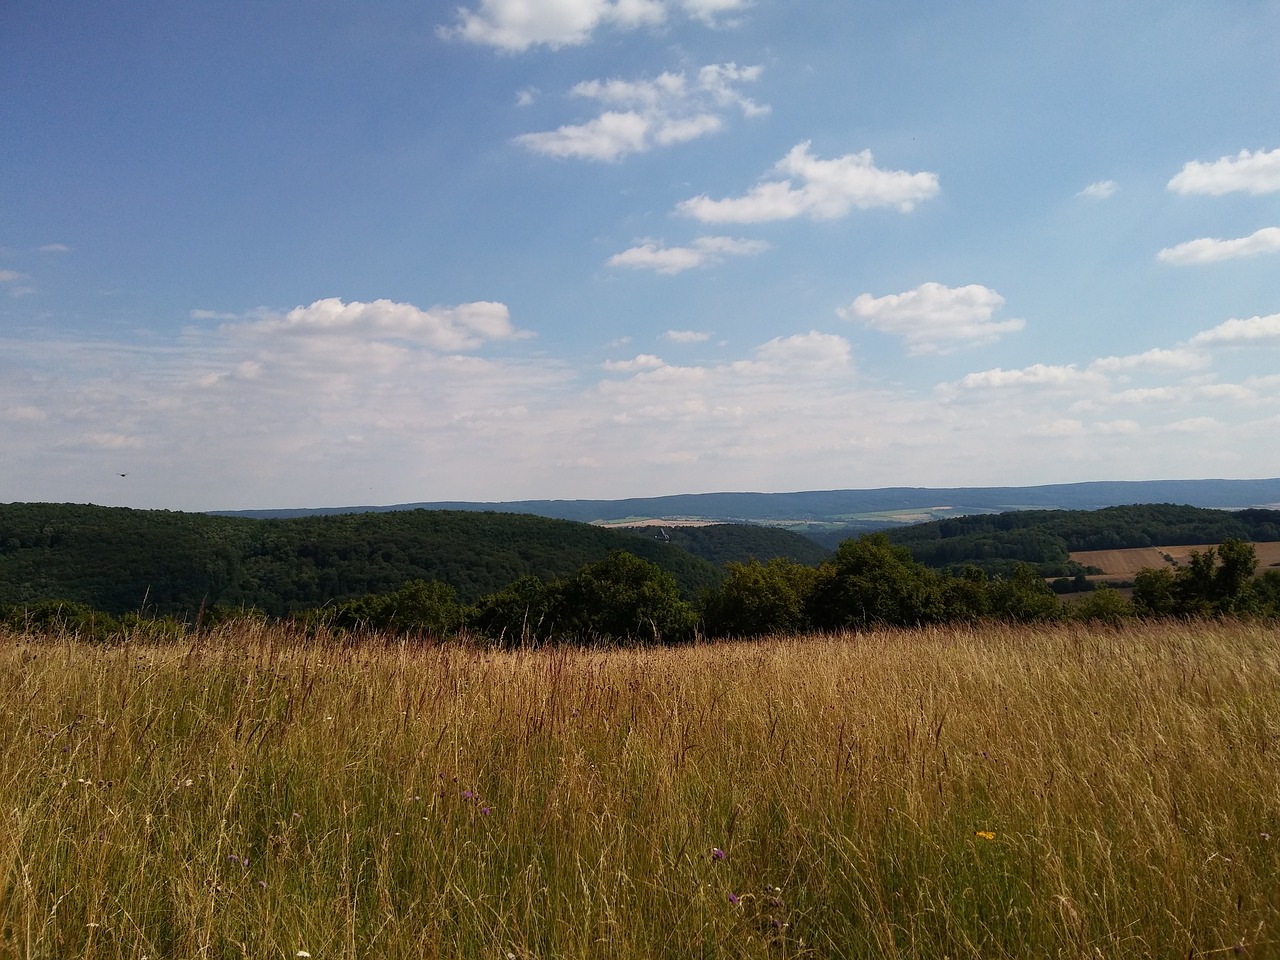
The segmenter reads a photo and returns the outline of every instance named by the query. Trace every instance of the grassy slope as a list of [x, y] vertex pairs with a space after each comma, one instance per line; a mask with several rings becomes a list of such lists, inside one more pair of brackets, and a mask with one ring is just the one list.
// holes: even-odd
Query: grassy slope
[[500, 654], [462, 647], [359, 649], [307, 646], [289, 633], [240, 626], [195, 649], [94, 648], [0, 636], [0, 785], [0, 956], [209, 957], [482, 958], [1206, 956], [1243, 944], [1249, 956], [1273, 955], [1280, 937], [1280, 785], [1274, 762], [1280, 712], [1280, 654], [1266, 626], [1197, 623], [1135, 627], [1121, 634], [1081, 628], [937, 630], [645, 651]]

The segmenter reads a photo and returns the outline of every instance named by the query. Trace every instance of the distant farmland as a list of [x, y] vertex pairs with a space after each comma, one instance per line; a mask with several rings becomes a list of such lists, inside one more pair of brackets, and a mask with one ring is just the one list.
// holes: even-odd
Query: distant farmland
[[[1217, 545], [1205, 544], [1071, 552], [1070, 559], [1082, 565], [1104, 570], [1106, 577], [1116, 578], [1121, 577], [1130, 578], [1144, 569], [1155, 569], [1168, 566], [1165, 555], [1171, 556], [1180, 563], [1184, 562], [1192, 551], [1204, 551]], [[1280, 567], [1280, 542], [1253, 543], [1258, 559], [1258, 572], [1275, 567]]]

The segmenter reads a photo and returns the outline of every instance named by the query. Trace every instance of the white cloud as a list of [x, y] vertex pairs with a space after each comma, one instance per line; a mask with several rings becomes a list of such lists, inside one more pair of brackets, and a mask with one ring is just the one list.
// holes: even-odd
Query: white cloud
[[651, 269], [663, 274], [674, 274], [695, 268], [720, 263], [728, 256], [751, 256], [761, 253], [770, 247], [766, 242], [718, 236], [699, 237], [686, 247], [664, 247], [655, 241], [645, 241], [638, 245], [609, 258], [608, 265], [636, 269]]
[[1233, 192], [1242, 192], [1258, 195], [1280, 191], [1280, 148], [1268, 152], [1243, 150], [1236, 157], [1226, 156], [1212, 162], [1191, 161], [1185, 164], [1181, 171], [1168, 182], [1168, 189], [1181, 194], [1205, 194], [1217, 196]]
[[1202, 433], [1221, 429], [1222, 425], [1217, 419], [1209, 416], [1201, 416], [1185, 419], [1168, 424], [1161, 428], [1164, 431], [1175, 433]]
[[1264, 316], [1257, 316], [1246, 319], [1230, 319], [1209, 330], [1200, 332], [1190, 339], [1189, 343], [1198, 345], [1243, 343], [1264, 340], [1280, 340], [1280, 313]]
[[1140, 424], [1131, 419], [1119, 419], [1111, 421], [1101, 422], [1094, 425], [1094, 430], [1103, 435], [1117, 435], [1126, 436], [1138, 433], [1141, 428]]
[[851, 361], [851, 345], [843, 337], [811, 330], [810, 333], [776, 338], [760, 346], [756, 351], [756, 364], [772, 373], [787, 371], [815, 375], [843, 372], [849, 368]]
[[1111, 356], [1097, 359], [1088, 366], [1090, 370], [1105, 373], [1120, 373], [1141, 370], [1158, 370], [1189, 371], [1203, 368], [1210, 363], [1210, 358], [1202, 353], [1185, 349], [1171, 349], [1154, 348], [1143, 353], [1123, 356]]
[[458, 8], [458, 24], [451, 27], [439, 27], [438, 34], [445, 38], [456, 38], [513, 52], [523, 51], [534, 45], [545, 45], [554, 49], [588, 42], [596, 29], [605, 26], [627, 29], [662, 23], [678, 13], [713, 25], [720, 16], [743, 10], [750, 5], [750, 0], [569, 0], [482, 0], [477, 9]]
[[411, 304], [382, 299], [367, 303], [329, 298], [316, 301], [307, 307], [299, 306], [281, 316], [225, 324], [224, 329], [233, 335], [254, 339], [271, 337], [310, 338], [333, 340], [358, 340], [367, 350], [377, 343], [402, 342], [441, 352], [470, 351], [489, 341], [525, 337], [531, 335], [512, 327], [507, 306], [494, 302], [473, 302], [451, 307], [438, 306], [423, 310]]
[[24, 279], [24, 275], [16, 271], [5, 269], [0, 269], [0, 282], [16, 282]]
[[956, 346], [958, 342], [981, 343], [993, 341], [1003, 334], [1020, 330], [1025, 326], [1025, 320], [1014, 318], [1003, 321], [993, 321], [992, 316], [1004, 303], [1004, 298], [992, 289], [976, 284], [953, 288], [934, 282], [927, 282], [912, 290], [876, 298], [864, 292], [849, 306], [836, 311], [845, 319], [862, 319], [869, 328], [905, 338], [911, 355], [942, 351]]
[[1230, 259], [1251, 257], [1266, 253], [1280, 252], [1280, 227], [1268, 227], [1257, 230], [1247, 237], [1227, 240], [1212, 238], [1200, 238], [1160, 250], [1157, 257], [1160, 261], [1177, 265], [1203, 264]]
[[[677, 205], [678, 211], [704, 222], [754, 223], [806, 216], [817, 220], [841, 218], [855, 208], [894, 207], [908, 213], [919, 202], [937, 195], [939, 188], [936, 173], [881, 170], [876, 167], [870, 150], [823, 161], [810, 153], [811, 141], [804, 141], [791, 149], [772, 169], [785, 175], [786, 179], [761, 182], [741, 197], [715, 200], [703, 195], [683, 201]], [[801, 182], [800, 186], [793, 186], [793, 179]]]
[[1210, 400], [1221, 400], [1246, 403], [1256, 401], [1259, 397], [1254, 390], [1239, 384], [1206, 384], [1196, 388], [1196, 395]]
[[1135, 388], [1121, 391], [1112, 395], [1109, 399], [1112, 403], [1127, 404], [1140, 404], [1153, 403], [1166, 404], [1174, 402], [1181, 398], [1181, 392], [1173, 387], [1160, 386]]
[[1113, 180], [1103, 180], [1089, 184], [1079, 192], [1078, 196], [1098, 200], [1105, 200], [1111, 198], [1118, 191], [1118, 184]]
[[676, 330], [669, 330], [663, 335], [663, 339], [671, 342], [684, 344], [705, 342], [710, 339], [710, 334], [706, 332], [689, 330], [678, 331]]
[[516, 99], [516, 105], [520, 107], [527, 107], [532, 105], [536, 100], [540, 92], [536, 87], [528, 87], [517, 92]]
[[616, 361], [606, 361], [603, 365], [605, 369], [611, 372], [632, 372], [655, 369], [665, 366], [665, 362], [655, 355], [649, 354], [640, 354], [630, 360]]
[[720, 111], [734, 107], [750, 118], [768, 112], [768, 108], [757, 104], [737, 90], [740, 84], [757, 81], [763, 69], [757, 66], [743, 67], [732, 63], [703, 66], [692, 83], [682, 73], [663, 73], [653, 80], [630, 81], [619, 79], [583, 81], [571, 88], [571, 95], [596, 102], [607, 109], [585, 123], [564, 125], [555, 130], [522, 134], [514, 140], [533, 152], [551, 156], [615, 162], [628, 154], [692, 140], [719, 131], [725, 123]]
[[15, 406], [0, 410], [0, 419], [14, 423], [30, 423], [41, 422], [47, 419], [48, 415], [46, 411], [38, 407], [29, 405]]
[[38, 249], [39, 252], [50, 253], [63, 253], [70, 252], [71, 248], [65, 244], [57, 243], [42, 244]]
[[621, 113], [609, 111], [584, 124], [561, 127], [554, 131], [524, 134], [515, 139], [533, 152], [559, 157], [576, 157], [613, 162], [630, 153], [647, 149], [650, 128], [647, 119], [634, 112]]
[[1057, 389], [1070, 388], [1086, 384], [1096, 384], [1102, 380], [1099, 375], [1079, 370], [1075, 364], [1049, 365], [1037, 363], [1021, 369], [1007, 370], [1000, 368], [968, 374], [959, 383], [960, 387], [968, 390], [987, 389], [999, 390], [1024, 387]]
[[1053, 420], [1038, 427], [1033, 428], [1033, 432], [1040, 435], [1052, 437], [1057, 436], [1077, 436], [1085, 433], [1085, 426], [1079, 419], [1064, 419]]

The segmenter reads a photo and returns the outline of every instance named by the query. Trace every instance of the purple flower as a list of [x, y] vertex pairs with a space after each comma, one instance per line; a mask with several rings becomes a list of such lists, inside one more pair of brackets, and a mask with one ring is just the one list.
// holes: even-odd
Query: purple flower
[[487, 816], [492, 812], [490, 807], [486, 806], [482, 806], [480, 810], [480, 814]]
[[465, 801], [469, 801], [473, 799], [474, 795], [473, 791], [467, 789], [462, 792], [462, 797]]
[[738, 906], [740, 903], [740, 897], [733, 893], [729, 893], [728, 898], [728, 902], [733, 906]]
[[712, 849], [711, 854], [711, 858], [716, 861], [724, 861], [727, 857], [727, 855], [723, 849], [717, 847]]

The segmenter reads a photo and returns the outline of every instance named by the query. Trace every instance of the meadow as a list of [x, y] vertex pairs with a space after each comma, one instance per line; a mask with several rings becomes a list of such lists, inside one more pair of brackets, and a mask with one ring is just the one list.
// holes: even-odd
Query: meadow
[[342, 642], [260, 623], [233, 623], [175, 645], [88, 645], [71, 638], [0, 633], [0, 958], [356, 958], [1143, 957], [1280, 956], [1280, 640], [1274, 624], [1222, 621], [932, 628], [641, 649], [496, 651], [474, 643]]

